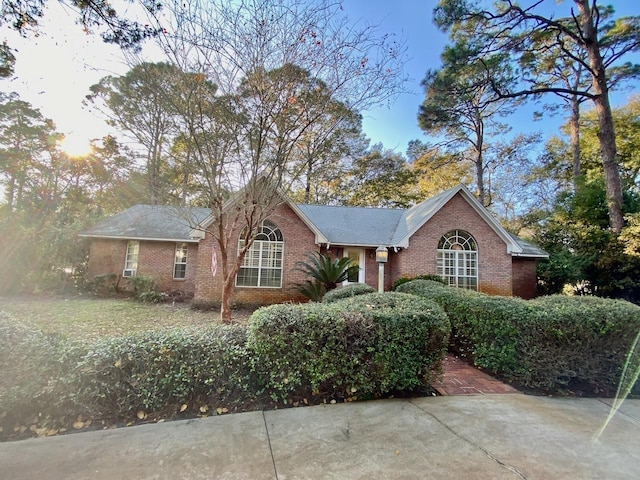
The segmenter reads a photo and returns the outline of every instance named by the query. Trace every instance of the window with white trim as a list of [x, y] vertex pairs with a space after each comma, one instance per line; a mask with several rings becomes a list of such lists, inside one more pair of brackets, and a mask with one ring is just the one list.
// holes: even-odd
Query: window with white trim
[[[283, 249], [283, 240], [282, 233], [275, 224], [265, 220], [261, 225], [253, 243], [244, 257], [242, 265], [236, 276], [236, 286], [245, 287], [280, 288], [282, 284]], [[246, 239], [246, 232], [239, 237], [238, 252], [244, 247]]]
[[442, 236], [438, 245], [437, 254], [437, 272], [449, 285], [462, 288], [477, 290], [478, 286], [478, 257], [477, 244], [475, 240], [468, 232], [461, 230], [453, 230]]
[[132, 241], [127, 242], [127, 247], [124, 267], [125, 271], [131, 271], [133, 276], [137, 270], [138, 266], [139, 246], [139, 241]]
[[177, 243], [176, 248], [174, 262], [174, 270], [173, 279], [185, 279], [186, 277], [188, 245], [187, 243]]

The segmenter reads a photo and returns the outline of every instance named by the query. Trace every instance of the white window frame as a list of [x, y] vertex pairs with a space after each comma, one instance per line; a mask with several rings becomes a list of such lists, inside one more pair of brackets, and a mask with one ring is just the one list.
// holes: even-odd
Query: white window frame
[[[187, 275], [188, 248], [188, 243], [177, 243], [176, 246], [174, 258], [173, 275], [173, 280], [185, 280]], [[184, 266], [183, 272], [183, 276], [177, 276], [176, 274], [178, 266]]]
[[125, 259], [124, 270], [128, 270], [133, 271], [133, 275], [130, 276], [135, 276], [138, 268], [139, 250], [139, 241], [131, 240], [127, 244]]
[[473, 236], [464, 230], [452, 230], [443, 235], [439, 242], [437, 252], [437, 273], [451, 286], [469, 289], [477, 291], [479, 282], [478, 265], [478, 254], [477, 243]]
[[[236, 287], [247, 288], [266, 288], [275, 289], [282, 288], [284, 255], [284, 241], [281, 232], [277, 226], [270, 221], [264, 220], [261, 225], [251, 246], [244, 256], [242, 264], [236, 276], [235, 283]], [[255, 276], [249, 275], [243, 277], [243, 273], [249, 270], [253, 270], [258, 275], [255, 275], [256, 284], [246, 284], [241, 280], [244, 278], [248, 280]], [[266, 285], [264, 284], [269, 278], [266, 273], [278, 274], [278, 285]], [[240, 235], [238, 243], [238, 252], [245, 246], [245, 233]]]

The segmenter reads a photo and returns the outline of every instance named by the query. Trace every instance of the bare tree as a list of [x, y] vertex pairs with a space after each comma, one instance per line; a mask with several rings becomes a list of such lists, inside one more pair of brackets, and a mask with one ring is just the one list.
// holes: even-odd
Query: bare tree
[[[221, 316], [224, 322], [230, 320], [230, 303], [236, 275], [262, 223], [282, 201], [277, 189], [285, 190], [306, 171], [295, 167], [301, 141], [310, 142], [310, 134], [324, 139], [353, 113], [392, 99], [402, 90], [405, 79], [402, 71], [404, 48], [390, 36], [380, 35], [376, 27], [354, 25], [344, 16], [340, 2], [291, 0], [220, 0], [196, 1], [165, 4], [170, 15], [156, 19], [167, 33], [160, 38], [160, 45], [172, 63], [189, 75], [177, 107], [188, 133], [195, 173], [206, 188], [213, 221], [206, 231], [215, 238], [220, 256], [219, 263], [223, 280]], [[238, 242], [238, 231], [245, 232], [245, 240], [235, 256], [235, 246]], [[337, 101], [346, 106], [342, 110], [334, 108]]]

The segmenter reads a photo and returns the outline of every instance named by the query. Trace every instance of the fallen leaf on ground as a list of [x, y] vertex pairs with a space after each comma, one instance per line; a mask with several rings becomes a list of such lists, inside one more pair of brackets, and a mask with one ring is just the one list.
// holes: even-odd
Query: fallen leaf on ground
[[187, 404], [182, 404], [180, 408], [180, 412], [185, 412], [183, 411], [187, 410], [188, 406]]

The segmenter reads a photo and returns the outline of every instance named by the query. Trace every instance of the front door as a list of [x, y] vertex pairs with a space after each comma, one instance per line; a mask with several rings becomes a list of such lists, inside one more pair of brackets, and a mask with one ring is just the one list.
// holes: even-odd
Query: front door
[[344, 284], [357, 283], [365, 283], [365, 250], [362, 248], [344, 248], [344, 257], [349, 257], [352, 261], [352, 263], [358, 265], [359, 267], [358, 271], [353, 273]]

